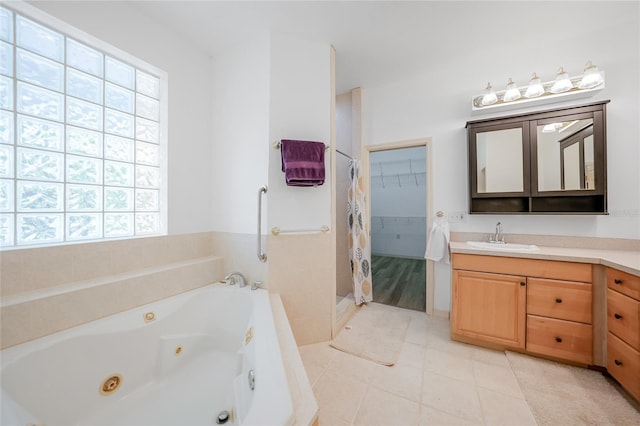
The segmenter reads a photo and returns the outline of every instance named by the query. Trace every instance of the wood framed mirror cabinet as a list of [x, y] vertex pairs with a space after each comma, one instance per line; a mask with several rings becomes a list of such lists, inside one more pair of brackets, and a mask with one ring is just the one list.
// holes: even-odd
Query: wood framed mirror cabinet
[[467, 122], [469, 166], [470, 213], [553, 214], [607, 214], [606, 159], [606, 106], [608, 100], [585, 105]]

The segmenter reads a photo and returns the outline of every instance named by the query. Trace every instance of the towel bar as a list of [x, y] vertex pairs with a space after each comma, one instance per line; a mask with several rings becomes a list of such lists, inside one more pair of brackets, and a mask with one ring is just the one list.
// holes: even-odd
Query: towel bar
[[[279, 141], [277, 141], [273, 143], [273, 148], [276, 149], [280, 149], [281, 145], [281, 142]], [[325, 145], [325, 151], [329, 149], [329, 146], [327, 145]]]
[[324, 225], [319, 229], [310, 229], [288, 230], [282, 230], [278, 227], [277, 226], [272, 228], [272, 234], [275, 236], [282, 234], [289, 233], [313, 233], [320, 232], [325, 233], [329, 231], [330, 229], [328, 226]]

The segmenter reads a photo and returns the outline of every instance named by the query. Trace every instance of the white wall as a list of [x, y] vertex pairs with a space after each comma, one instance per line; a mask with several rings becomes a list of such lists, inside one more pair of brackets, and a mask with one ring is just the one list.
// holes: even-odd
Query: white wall
[[148, 18], [135, 7], [124, 2], [107, 1], [58, 1], [50, 2], [38, 1], [29, 3], [61, 20], [151, 64], [167, 72], [169, 81], [168, 166], [169, 187], [168, 192], [168, 230], [170, 234], [190, 233], [211, 230], [212, 208], [209, 195], [212, 191], [210, 118], [211, 104], [211, 94], [210, 61], [206, 54], [200, 51], [164, 26]]
[[[502, 222], [506, 233], [585, 236], [640, 239], [640, 167], [640, 121], [640, 102], [639, 3], [580, 2], [580, 19], [554, 20], [545, 23], [545, 31], [507, 35], [501, 34], [494, 45], [484, 46], [474, 55], [462, 57], [453, 52], [447, 64], [434, 63], [432, 71], [426, 75], [382, 86], [363, 88], [364, 144], [371, 145], [431, 136], [433, 142], [434, 190], [432, 211], [468, 211], [467, 139], [465, 123], [482, 117], [471, 115], [470, 97], [481, 92], [487, 81], [526, 80], [535, 69], [546, 80], [552, 80], [554, 71], [561, 65], [577, 74], [590, 59], [606, 72], [606, 88], [593, 98], [576, 102], [586, 103], [594, 100], [611, 99], [607, 107], [607, 134], [608, 188], [609, 216], [573, 216], [469, 215], [466, 223], [451, 223], [451, 231], [491, 232], [498, 220]], [[449, 310], [449, 270], [447, 265], [436, 265], [435, 309]], [[517, 8], [516, 18], [538, 13], [545, 6], [539, 3], [522, 5], [518, 2], [503, 6]], [[571, 16], [577, 3], [569, 2], [562, 5], [554, 5], [554, 10]], [[461, 13], [461, 19], [468, 19], [470, 27], [482, 17], [466, 17]], [[557, 33], [571, 35], [558, 40]], [[625, 212], [631, 212], [635, 216], [620, 216]], [[460, 33], [461, 38], [469, 37], [469, 33]], [[567, 105], [561, 103], [540, 108]], [[558, 28], [546, 28], [556, 24]]]
[[256, 233], [257, 192], [259, 187], [268, 183], [268, 158], [272, 149], [269, 138], [269, 116], [270, 38], [266, 35], [244, 43], [213, 57], [212, 87], [211, 95], [213, 104], [211, 116], [213, 131], [211, 166], [212, 180], [215, 184], [212, 191], [212, 203], [213, 229], [217, 231], [252, 234]]
[[[272, 33], [271, 44], [269, 140], [273, 142], [283, 139], [292, 139], [323, 142], [326, 146], [331, 144], [331, 68], [330, 64], [331, 46], [327, 43], [320, 43]], [[330, 157], [327, 150], [325, 157], [326, 176], [324, 184], [318, 187], [290, 187], [286, 185], [281, 167], [281, 159], [280, 150], [270, 149], [269, 156], [268, 229], [276, 226], [283, 230], [319, 230], [323, 225], [331, 226], [331, 200]]]

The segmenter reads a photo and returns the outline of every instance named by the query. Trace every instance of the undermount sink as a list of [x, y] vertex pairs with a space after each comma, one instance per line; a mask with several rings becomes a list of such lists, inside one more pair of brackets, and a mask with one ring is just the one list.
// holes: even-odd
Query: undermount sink
[[471, 246], [471, 247], [489, 250], [507, 251], [518, 252], [530, 252], [539, 250], [538, 246], [534, 245], [511, 243], [497, 243], [482, 241], [468, 241], [465, 243]]

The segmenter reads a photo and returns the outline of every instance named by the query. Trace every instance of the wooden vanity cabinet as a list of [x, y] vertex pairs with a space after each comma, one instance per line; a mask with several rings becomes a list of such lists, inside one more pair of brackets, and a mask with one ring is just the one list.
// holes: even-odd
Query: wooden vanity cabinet
[[451, 329], [451, 339], [498, 348], [509, 348], [589, 365], [593, 359], [592, 302], [592, 269], [591, 264], [453, 253]]
[[608, 267], [606, 272], [607, 280], [607, 370], [615, 379], [637, 399], [640, 399], [640, 277], [636, 276]]

